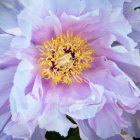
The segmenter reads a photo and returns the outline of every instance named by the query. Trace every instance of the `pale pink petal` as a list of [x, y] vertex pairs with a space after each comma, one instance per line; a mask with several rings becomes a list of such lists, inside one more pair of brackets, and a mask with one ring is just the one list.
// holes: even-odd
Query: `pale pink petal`
[[4, 30], [6, 30], [17, 26], [17, 21], [16, 17], [17, 15], [21, 9], [22, 8], [18, 1], [14, 0], [13, 1], [7, 0], [1, 0], [0, 3], [0, 27]]
[[140, 10], [139, 9], [135, 10], [133, 9], [140, 6], [140, 1], [138, 0], [132, 0], [132, 2], [128, 2], [127, 4], [127, 1], [124, 5], [124, 9], [122, 10], [124, 10], [124, 14], [125, 16], [128, 20], [132, 26], [132, 28], [136, 30], [136, 31], [140, 31], [140, 27], [139, 29], [140, 25], [140, 20], [139, 22], [140, 18], [139, 16], [140, 14]]
[[[1, 114], [1, 111], [0, 114], [0, 121], [1, 119], [0, 124], [0, 132], [1, 134], [3, 130], [6, 125], [10, 120], [11, 116], [11, 113], [10, 112], [6, 112]], [[0, 107], [0, 109], [1, 109], [1, 108]]]
[[137, 113], [133, 115], [128, 113], [124, 113], [124, 118], [125, 116], [126, 120], [132, 123], [132, 125], [125, 129], [124, 130], [125, 132], [129, 134], [133, 137], [138, 138], [140, 138], [140, 132], [139, 134], [140, 126], [140, 112], [138, 111], [139, 112], [135, 112]]
[[0, 135], [0, 139], [3, 140], [22, 140], [20, 139], [12, 138], [12, 136], [9, 136], [4, 133], [1, 133]]
[[97, 136], [95, 132], [94, 132], [92, 128], [91, 130], [91, 127], [89, 125], [87, 120], [79, 120], [78, 123], [80, 131], [80, 136], [82, 139], [83, 140], [94, 140], [92, 139], [99, 140], [124, 140], [120, 135], [116, 135], [112, 137], [105, 139], [100, 138], [102, 137]]
[[[107, 104], [106, 104], [102, 110], [98, 113], [97, 113], [96, 117], [88, 120], [90, 127], [95, 131], [97, 135], [105, 139], [109, 137], [113, 136], [117, 134], [120, 134], [122, 128], [127, 127], [129, 126], [129, 122], [125, 121], [121, 116], [122, 115], [122, 111], [117, 105]], [[101, 126], [102, 124], [102, 128]]]
[[10, 49], [10, 43], [13, 37], [10, 35], [4, 34], [0, 34], [0, 55], [1, 55], [6, 52], [6, 51]]
[[45, 109], [42, 115], [41, 114], [38, 121], [39, 123], [39, 127], [42, 128], [46, 129], [48, 131], [54, 131], [59, 132], [62, 136], [66, 136], [68, 135], [68, 131], [70, 128], [74, 128], [77, 126], [73, 124], [66, 118], [66, 116], [65, 115], [59, 112], [59, 109], [57, 104], [48, 104]]
[[29, 140], [29, 139], [34, 131], [35, 130], [35, 126], [34, 121], [31, 121], [27, 123], [23, 123], [25, 124], [18, 122], [12, 122], [12, 121], [8, 123], [5, 128], [4, 131], [7, 135], [12, 135], [13, 138], [20, 138], [25, 140]]
[[37, 44], [41, 45], [43, 44], [43, 40], [49, 41], [51, 39], [53, 38], [51, 37], [55, 38], [62, 32], [61, 25], [59, 20], [56, 16], [52, 14], [52, 15], [47, 17], [43, 20], [42, 20], [36, 24], [35, 24], [33, 29], [32, 32], [32, 41]]
[[[89, 82], [89, 87], [84, 87], [84, 89], [77, 85], [75, 88], [73, 85], [73, 90], [71, 93], [70, 95], [68, 91], [67, 93], [65, 89], [64, 92], [66, 94], [67, 94], [68, 99], [65, 98], [65, 95], [61, 98], [60, 103], [61, 107], [61, 111], [67, 113], [65, 114], [69, 115], [75, 119], [83, 119], [90, 118], [95, 116], [97, 112], [101, 110], [105, 102], [104, 97], [103, 99], [103, 94], [104, 90], [101, 86], [90, 83]], [[82, 90], [83, 92], [84, 90], [83, 94], [88, 95], [85, 99], [81, 99], [80, 94], [79, 95], [79, 100], [78, 98], [76, 99], [76, 93], [78, 96], [78, 92], [75, 92], [75, 94], [75, 96], [72, 95], [74, 92], [73, 91], [75, 91], [79, 90], [80, 90], [82, 96]], [[85, 89], [88, 88], [86, 89], [91, 91], [88, 93]], [[71, 100], [72, 100], [72, 102], [68, 102]], [[82, 84], [85, 85], [86, 85], [86, 83]], [[66, 101], [67, 99], [67, 103]]]
[[45, 138], [46, 130], [42, 129], [41, 129], [37, 127], [34, 132], [30, 140], [47, 140]]
[[10, 102], [11, 112], [13, 116], [14, 119], [19, 111], [20, 112], [25, 109], [27, 108], [26, 100], [24, 100], [25, 97], [24, 92], [26, 87], [29, 82], [32, 75], [31, 76], [31, 72], [33, 68], [33, 67], [29, 61], [27, 60], [22, 60], [19, 65], [17, 69], [17, 73], [16, 71], [13, 82], [13, 85], [10, 96]]

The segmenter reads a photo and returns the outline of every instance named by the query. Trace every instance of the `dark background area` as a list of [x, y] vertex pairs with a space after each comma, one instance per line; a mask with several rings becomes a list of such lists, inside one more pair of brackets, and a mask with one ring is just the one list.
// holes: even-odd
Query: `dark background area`
[[140, 140], [140, 138], [132, 138], [135, 140]]
[[[59, 133], [55, 132], [47, 132], [46, 135], [47, 140], [81, 140], [80, 136], [79, 135], [79, 129], [77, 128], [73, 129], [75, 128], [71, 128], [68, 133], [68, 136], [66, 137], [61, 136]], [[132, 138], [135, 140], [140, 140], [140, 138]]]
[[47, 140], [81, 140], [80, 136], [79, 135], [79, 129], [77, 128], [73, 129], [75, 128], [71, 128], [68, 133], [68, 136], [66, 137], [61, 136], [59, 133], [53, 132], [47, 132], [46, 135]]

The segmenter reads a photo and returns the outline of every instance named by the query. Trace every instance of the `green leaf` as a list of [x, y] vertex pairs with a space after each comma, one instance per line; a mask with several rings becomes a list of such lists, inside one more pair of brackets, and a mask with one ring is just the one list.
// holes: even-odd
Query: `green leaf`
[[140, 5], [139, 7], [134, 8], [134, 10], [140, 9]]

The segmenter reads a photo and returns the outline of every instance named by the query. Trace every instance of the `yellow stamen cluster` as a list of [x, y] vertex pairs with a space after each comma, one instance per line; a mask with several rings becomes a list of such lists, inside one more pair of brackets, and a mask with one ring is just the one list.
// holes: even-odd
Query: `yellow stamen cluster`
[[68, 30], [67, 34], [60, 34], [60, 36], [55, 39], [51, 38], [53, 39], [49, 41], [44, 41], [44, 45], [40, 47], [39, 47], [41, 58], [38, 60], [39, 66], [43, 67], [42, 68], [40, 71], [40, 73], [45, 77], [43, 78], [48, 79], [52, 78], [53, 82], [56, 84], [59, 82], [69, 84], [75, 81], [79, 82], [80, 83], [83, 81], [80, 75], [82, 72], [86, 70], [86, 68], [90, 68], [91, 67], [90, 62], [93, 62], [94, 59], [95, 58], [90, 55], [93, 53], [93, 50], [90, 50], [89, 45], [86, 39], [84, 40], [81, 39], [81, 34], [74, 36], [72, 31], [70, 34]]

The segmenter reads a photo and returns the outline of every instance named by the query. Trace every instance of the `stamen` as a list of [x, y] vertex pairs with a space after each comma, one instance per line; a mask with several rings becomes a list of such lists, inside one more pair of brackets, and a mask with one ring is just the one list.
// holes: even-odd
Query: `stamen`
[[81, 39], [81, 34], [74, 36], [73, 37], [73, 32], [69, 33], [69, 31], [67, 31], [67, 34], [60, 34], [60, 36], [55, 39], [51, 38], [53, 39], [49, 41], [44, 41], [44, 45], [39, 47], [41, 57], [40, 58], [38, 61], [39, 65], [42, 69], [41, 68], [40, 72], [44, 77], [47, 80], [51, 78], [56, 85], [59, 82], [69, 84], [75, 81], [79, 82], [80, 84], [83, 80], [82, 77], [80, 75], [83, 73], [81, 72], [86, 70], [86, 69], [91, 67], [90, 62], [93, 62], [94, 58], [94, 57], [90, 56], [93, 54], [93, 50], [90, 50], [89, 44], [87, 44], [87, 40], [86, 39], [84, 40]]

